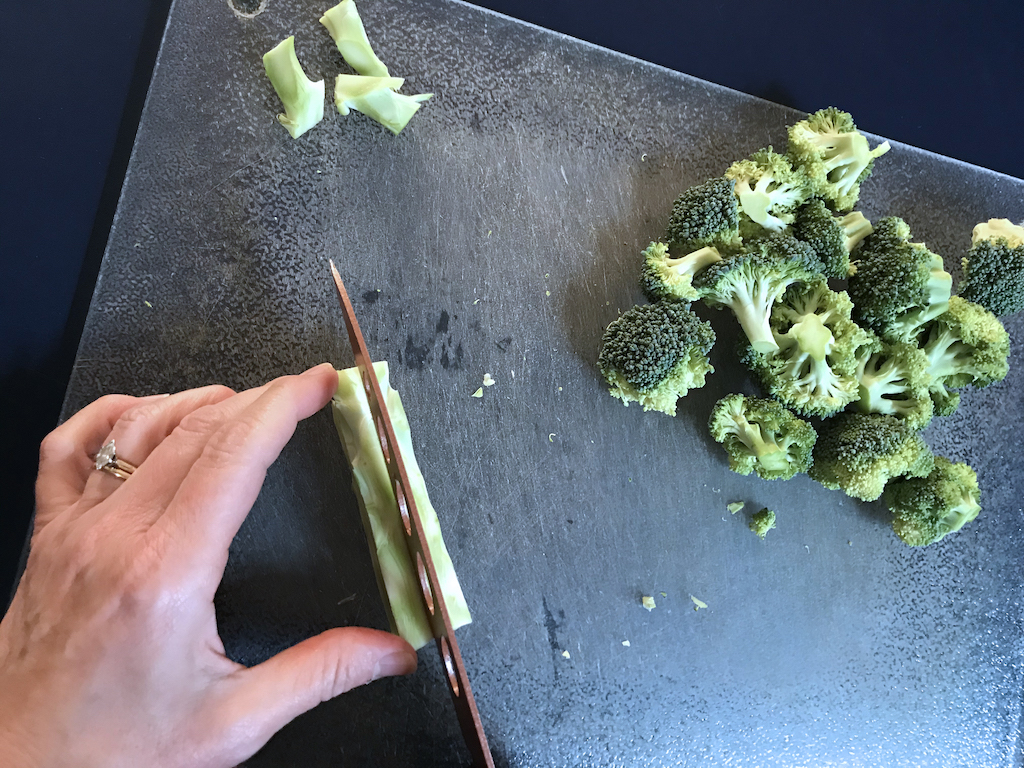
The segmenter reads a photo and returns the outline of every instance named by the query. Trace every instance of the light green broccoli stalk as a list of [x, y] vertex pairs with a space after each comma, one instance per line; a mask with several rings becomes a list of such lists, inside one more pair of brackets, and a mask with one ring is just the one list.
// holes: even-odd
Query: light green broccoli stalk
[[885, 488], [883, 498], [893, 515], [892, 527], [898, 537], [910, 546], [924, 546], [937, 542], [946, 536], [959, 530], [977, 517], [980, 511], [980, 491], [975, 471], [966, 463], [953, 463], [944, 457], [936, 456], [933, 470], [926, 477], [893, 479]]
[[[346, 455], [351, 465], [353, 482], [379, 586], [392, 631], [418, 649], [433, 639], [434, 635], [422, 595], [418, 571], [410, 556], [400, 514], [358, 367], [338, 371], [339, 385], [331, 404], [334, 421]], [[374, 370], [380, 382], [418, 512], [453, 629], [470, 623], [471, 617], [453, 565], [444, 543], [436, 513], [431, 504], [424, 480], [414, 455], [409, 424], [399, 394], [390, 386], [388, 362], [374, 363]]]
[[772, 333], [769, 321], [773, 305], [793, 283], [813, 281], [821, 274], [821, 264], [809, 246], [787, 235], [772, 233], [766, 237], [747, 243], [740, 253], [706, 267], [694, 276], [693, 284], [707, 305], [715, 307], [728, 306], [734, 313], [754, 350], [762, 354], [779, 348]]
[[784, 232], [794, 220], [795, 211], [809, 197], [810, 187], [808, 178], [795, 170], [787, 158], [768, 147], [757, 152], [748, 159], [736, 162], [725, 172], [725, 177], [734, 181], [740, 216], [740, 233], [744, 238], [762, 235], [765, 231]]
[[776, 528], [776, 513], [766, 507], [755, 513], [751, 517], [749, 524], [749, 529], [757, 535], [760, 539], [764, 540], [769, 530]]
[[881, 143], [872, 150], [866, 138], [857, 129], [850, 114], [830, 107], [814, 113], [789, 128], [787, 153], [795, 168], [803, 171], [811, 180], [814, 194], [830, 202], [836, 211], [849, 211], [855, 206], [859, 196], [860, 185], [870, 173], [874, 160], [891, 149], [888, 142]]
[[958, 288], [958, 294], [965, 299], [981, 305], [997, 316], [1005, 316], [1024, 310], [1024, 226], [1016, 225], [1006, 219], [992, 219], [985, 223], [978, 224], [974, 229], [971, 248], [962, 262], [964, 276]]
[[686, 252], [705, 246], [732, 248], [739, 246], [739, 213], [737, 199], [734, 193], [734, 183], [731, 179], [717, 178], [689, 188], [678, 196], [674, 203], [664, 238], [673, 249], [681, 248]]
[[870, 340], [869, 335], [850, 320], [852, 305], [846, 293], [829, 290], [826, 280], [819, 278], [811, 283], [793, 285], [771, 311], [771, 329], [778, 348], [763, 355], [752, 351], [743, 358], [757, 375], [763, 386], [786, 406], [804, 416], [828, 417], [843, 409], [858, 397], [857, 362], [858, 351]]
[[887, 482], [898, 476], [922, 477], [927, 475], [934, 466], [933, 454], [918, 432], [899, 419], [889, 415], [843, 412], [823, 422], [819, 428], [819, 438], [814, 449], [813, 463], [808, 472], [810, 477], [830, 489], [840, 489], [853, 498], [871, 501], [880, 497]]
[[344, 60], [359, 74], [374, 77], [390, 77], [389, 69], [381, 62], [372, 49], [356, 6], [353, 0], [344, 0], [325, 13], [319, 20], [328, 30]]
[[933, 413], [933, 402], [929, 394], [931, 376], [928, 372], [928, 359], [924, 352], [913, 344], [902, 342], [888, 343], [881, 340], [871, 332], [865, 332], [871, 341], [861, 347], [857, 356], [858, 398], [851, 404], [850, 409], [863, 413], [878, 413], [893, 416], [902, 420], [912, 429], [921, 430], [931, 421]]
[[796, 238], [809, 243], [823, 264], [824, 273], [828, 278], [845, 279], [850, 271], [850, 254], [859, 243], [874, 230], [871, 223], [861, 212], [855, 211], [836, 218], [821, 199], [815, 197], [798, 210], [792, 233]]
[[321, 121], [324, 113], [325, 85], [323, 80], [315, 82], [308, 79], [297, 59], [294, 47], [294, 36], [289, 36], [262, 57], [267, 75], [285, 109], [284, 114], [279, 114], [278, 119], [293, 138], [297, 138]]
[[1002, 380], [1008, 374], [1009, 337], [1005, 328], [995, 315], [981, 306], [954, 295], [949, 301], [947, 310], [926, 327], [920, 345], [928, 359], [928, 371], [931, 376], [929, 388], [938, 415], [947, 415], [955, 411], [960, 398], [949, 390], [970, 385], [981, 388]]
[[369, 77], [357, 75], [338, 75], [336, 80], [335, 95], [335, 103], [340, 114], [348, 116], [350, 109], [355, 109], [381, 124], [397, 135], [401, 132], [424, 101], [431, 98], [432, 94], [418, 94], [409, 96], [397, 93], [405, 80], [401, 78], [379, 77]]
[[653, 242], [642, 252], [643, 262], [640, 279], [640, 285], [645, 295], [652, 301], [671, 299], [690, 301], [700, 298], [700, 293], [693, 285], [693, 276], [710, 265], [722, 260], [722, 256], [717, 248], [710, 246], [704, 246], [677, 258], [672, 257], [667, 244], [659, 242]]
[[763, 479], [789, 479], [809, 468], [816, 435], [815, 431], [809, 423], [800, 419], [775, 400], [750, 397], [739, 394], [731, 394], [718, 401], [712, 411], [709, 421], [709, 432], [714, 440], [722, 444], [727, 454], [730, 469], [745, 476], [753, 472]]
[[610, 324], [604, 332], [598, 367], [611, 388], [610, 393], [627, 405], [632, 401], [639, 402], [645, 411], [654, 410], [675, 416], [677, 400], [692, 389], [704, 386], [706, 374], [714, 372], [709, 359], [709, 353], [715, 341], [715, 335], [709, 323], [700, 320], [684, 302], [664, 301], [648, 305], [638, 305], [628, 310]]
[[897, 217], [887, 217], [878, 221], [873, 232], [863, 240], [857, 251], [847, 290], [854, 304], [853, 320], [878, 334], [883, 340], [893, 342], [899, 341], [916, 342], [924, 325], [947, 310], [953, 278], [944, 270], [943, 259], [920, 243], [910, 243], [910, 230], [905, 221]]

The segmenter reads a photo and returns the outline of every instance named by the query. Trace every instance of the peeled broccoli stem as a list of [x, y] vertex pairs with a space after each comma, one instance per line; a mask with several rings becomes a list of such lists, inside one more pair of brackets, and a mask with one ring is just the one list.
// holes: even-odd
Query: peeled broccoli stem
[[785, 282], [779, 283], [767, 277], [746, 281], [741, 281], [737, 283], [727, 304], [732, 310], [756, 353], [767, 353], [779, 348], [770, 326], [770, 317], [773, 306], [789, 285]]
[[929, 362], [929, 371], [935, 383], [951, 375], [977, 372], [972, 362], [975, 352], [974, 348], [964, 342], [948, 327], [942, 323], [936, 323], [931, 328], [929, 335], [922, 346]]
[[[332, 402], [333, 417], [343, 448], [352, 468], [353, 482], [380, 591], [392, 630], [418, 649], [435, 638], [423, 600], [419, 576], [406, 544], [404, 528], [358, 368], [338, 371], [339, 385]], [[471, 617], [453, 565], [445, 546], [436, 513], [432, 506], [413, 451], [409, 424], [398, 392], [390, 387], [388, 363], [384, 361], [373, 364], [380, 382], [420, 519], [453, 629], [470, 623]]]
[[789, 453], [786, 449], [789, 445], [781, 446], [776, 442], [774, 435], [766, 437], [760, 425], [749, 421], [742, 409], [742, 401], [739, 401], [739, 409], [731, 411], [734, 427], [731, 431], [758, 460], [763, 469], [773, 472], [783, 472], [789, 469], [792, 463]]

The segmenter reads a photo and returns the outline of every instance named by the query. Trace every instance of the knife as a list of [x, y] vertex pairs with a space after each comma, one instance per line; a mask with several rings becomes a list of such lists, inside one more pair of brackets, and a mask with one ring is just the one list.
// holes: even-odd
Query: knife
[[430, 554], [393, 427], [379, 381], [355, 315], [354, 309], [337, 269], [331, 259], [330, 267], [356, 362], [362, 381], [402, 521], [411, 562], [416, 564], [422, 596], [433, 631], [462, 733], [476, 768], [494, 768], [494, 764], [449, 615]]

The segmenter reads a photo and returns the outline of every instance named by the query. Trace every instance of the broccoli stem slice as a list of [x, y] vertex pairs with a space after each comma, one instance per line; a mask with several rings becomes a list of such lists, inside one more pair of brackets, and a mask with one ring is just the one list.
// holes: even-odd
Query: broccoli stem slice
[[[423, 600], [418, 572], [409, 554], [402, 521], [358, 367], [338, 371], [339, 385], [332, 402], [332, 414], [345, 453], [352, 467], [353, 482], [380, 591], [392, 630], [418, 649], [435, 637]], [[430, 502], [425, 483], [413, 451], [409, 423], [398, 392], [390, 387], [388, 363], [384, 361], [373, 364], [380, 382], [418, 512], [453, 629], [470, 623], [471, 617], [453, 565], [444, 543], [437, 515]]]

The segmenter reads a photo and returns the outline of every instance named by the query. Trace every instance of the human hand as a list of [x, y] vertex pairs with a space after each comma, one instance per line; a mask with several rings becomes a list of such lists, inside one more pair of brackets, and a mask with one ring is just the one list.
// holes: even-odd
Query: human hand
[[[414, 671], [417, 655], [404, 640], [383, 631], [360, 628], [332, 629], [298, 644], [249, 669], [228, 659], [217, 631], [213, 600], [227, 561], [229, 545], [255, 500], [268, 469], [301, 421], [324, 407], [336, 389], [337, 375], [326, 363], [299, 376], [280, 378], [263, 387], [237, 394], [220, 386], [155, 397], [106, 396], [83, 409], [43, 440], [36, 492], [37, 510], [27, 566], [11, 605], [0, 624], [0, 764], [8, 768], [145, 766], [149, 768], [234, 766], [252, 755], [282, 726], [319, 703], [379, 677]], [[94, 454], [112, 438], [120, 456], [138, 467], [126, 481], [93, 469]]]

